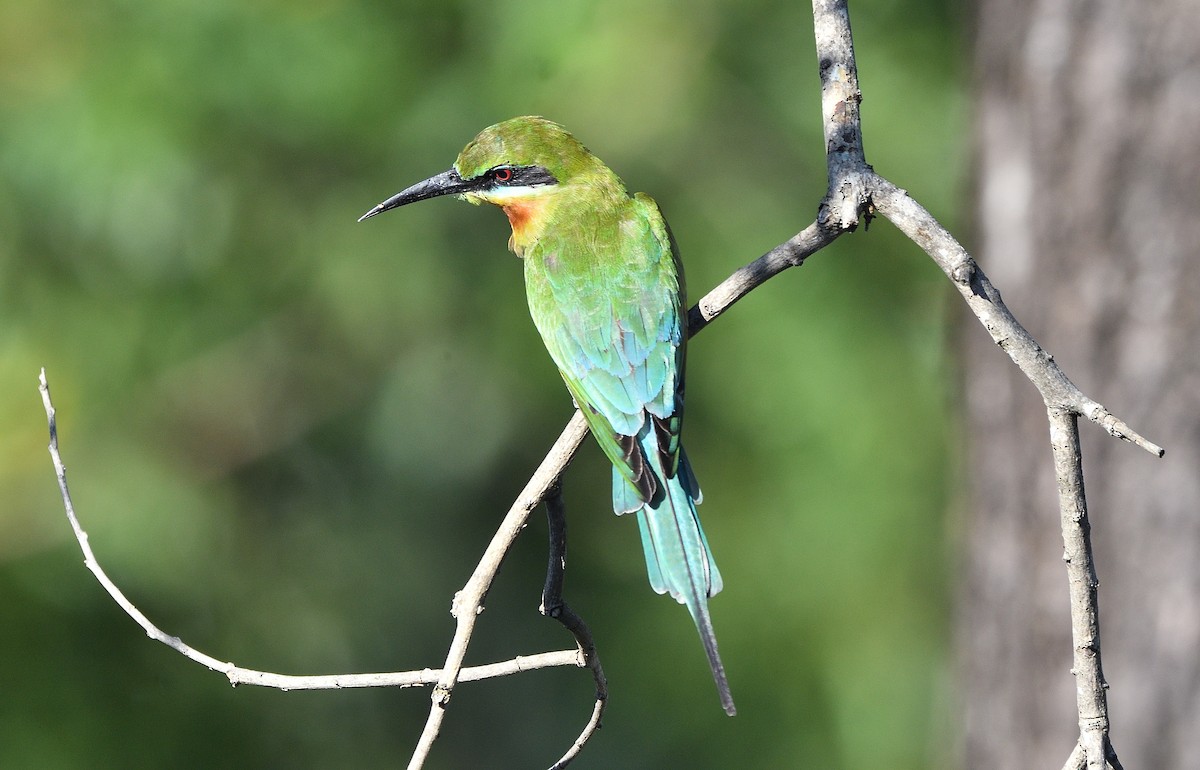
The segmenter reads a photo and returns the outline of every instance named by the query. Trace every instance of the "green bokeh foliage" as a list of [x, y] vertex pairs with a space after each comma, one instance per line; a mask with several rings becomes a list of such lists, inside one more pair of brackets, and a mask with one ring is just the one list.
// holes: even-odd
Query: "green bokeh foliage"
[[[354, 218], [386, 195], [445, 168], [480, 127], [515, 114], [544, 114], [566, 124], [631, 185], [658, 198], [683, 249], [692, 299], [811, 220], [825, 183], [809, 7], [772, 2], [470, 2], [0, 0], [0, 595], [0, 767], [383, 767], [403, 765], [425, 718], [427, 690], [290, 693], [238, 688], [143, 637], [83, 569], [57, 498], [34, 381], [40, 365], [48, 369], [77, 506], [98, 555], [116, 581], [165, 630], [226, 661], [293, 674], [437, 667], [451, 635], [450, 598], [469, 573], [496, 523], [570, 414], [570, 403], [529, 322], [503, 216], [441, 199], [357, 225]], [[690, 351], [687, 443], [706, 495], [701, 512], [728, 587], [711, 605], [740, 716], [723, 717], [688, 613], [648, 589], [633, 522], [609, 514], [605, 462], [589, 444], [566, 477], [571, 552], [567, 597], [594, 629], [612, 688], [609, 716], [579, 767], [709, 767], [930, 768], [949, 757], [947, 508], [953, 489], [947, 413], [952, 373], [943, 355], [949, 289], [935, 268], [882, 222], [763, 287], [699, 337]], [[957, 19], [944, 2], [854, 4], [869, 159], [951, 221], [961, 192], [962, 98]], [[544, 767], [570, 744], [591, 707], [587, 673], [559, 669], [459, 688], [430, 767]], [[480, 663], [569, 645], [568, 636], [536, 613], [544, 560], [544, 523], [537, 517], [504, 566], [468, 660]]]

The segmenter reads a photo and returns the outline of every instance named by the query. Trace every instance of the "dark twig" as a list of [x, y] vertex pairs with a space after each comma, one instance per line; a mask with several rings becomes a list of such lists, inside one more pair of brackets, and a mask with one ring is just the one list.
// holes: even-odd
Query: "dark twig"
[[543, 615], [558, 620], [574, 637], [585, 665], [592, 671], [596, 687], [596, 699], [591, 717], [570, 749], [552, 766], [551, 770], [559, 770], [568, 766], [577, 756], [591, 737], [600, 726], [608, 696], [607, 683], [591, 633], [583, 619], [572, 610], [562, 598], [564, 577], [566, 565], [566, 520], [560, 479], [553, 484], [546, 496], [546, 504], [549, 534], [549, 555], [547, 573], [540, 610]]
[[562, 593], [566, 564], [566, 532], [565, 505], [562, 494], [562, 480], [560, 476], [548, 490], [545, 501], [548, 525], [548, 558], [547, 573], [543, 589], [539, 612], [545, 616], [557, 619], [565, 604]]

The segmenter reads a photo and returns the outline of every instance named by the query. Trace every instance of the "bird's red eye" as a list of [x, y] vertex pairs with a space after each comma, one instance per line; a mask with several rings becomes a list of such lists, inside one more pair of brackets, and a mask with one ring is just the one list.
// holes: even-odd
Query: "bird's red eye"
[[502, 183], [510, 181], [513, 176], [513, 172], [511, 168], [498, 168], [494, 170], [493, 175], [495, 180]]

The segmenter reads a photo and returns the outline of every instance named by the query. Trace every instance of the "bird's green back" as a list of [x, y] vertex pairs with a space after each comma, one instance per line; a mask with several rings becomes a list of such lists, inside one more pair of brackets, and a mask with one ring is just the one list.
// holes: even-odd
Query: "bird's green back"
[[656, 205], [647, 195], [635, 196], [582, 184], [577, 190], [561, 191], [549, 223], [536, 243], [524, 253], [526, 287], [531, 315], [552, 357], [605, 452], [623, 476], [632, 481], [628, 444], [619, 438], [636, 436], [645, 422], [647, 413], [673, 424], [666, 443], [673, 468], [678, 445], [677, 407], [681, 406], [679, 374], [683, 371], [685, 336], [682, 332], [682, 283], [670, 237]]

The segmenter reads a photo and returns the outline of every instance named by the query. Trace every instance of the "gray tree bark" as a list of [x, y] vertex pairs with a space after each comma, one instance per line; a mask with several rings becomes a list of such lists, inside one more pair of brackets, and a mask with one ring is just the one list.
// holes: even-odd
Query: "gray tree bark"
[[[1200, 293], [1200, 3], [1195, 0], [979, 0], [976, 24], [976, 258], [1002, 290], [1008, 305], [1077, 385], [1168, 451], [1160, 461], [1083, 423], [1083, 458], [1100, 590], [1100, 623], [1114, 747], [1126, 768], [1196, 768], [1193, 743], [1200, 730]], [[997, 769], [1061, 768], [1078, 738], [1066, 578], [1043, 404], [1032, 386], [973, 322], [962, 323], [971, 494], [965, 534], [967, 550], [956, 622], [965, 720], [965, 767]]]

